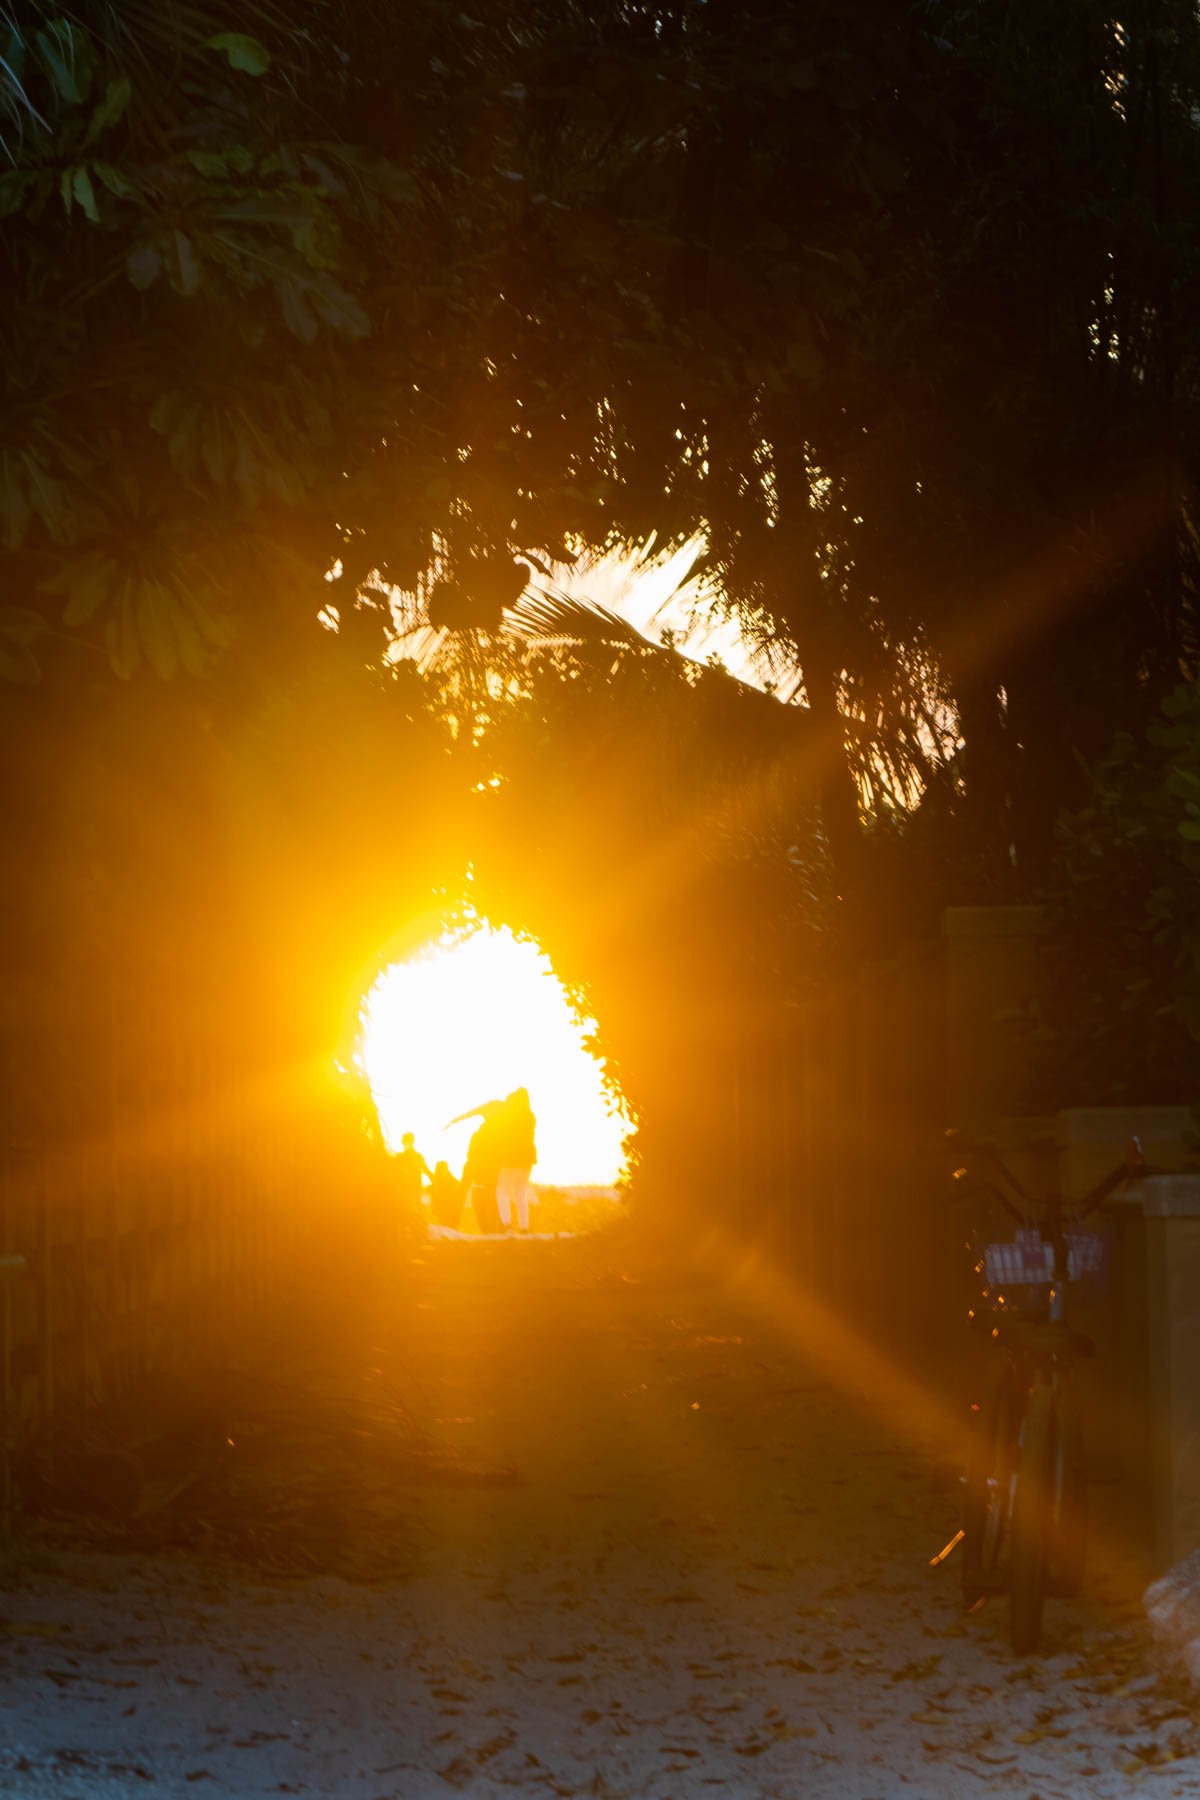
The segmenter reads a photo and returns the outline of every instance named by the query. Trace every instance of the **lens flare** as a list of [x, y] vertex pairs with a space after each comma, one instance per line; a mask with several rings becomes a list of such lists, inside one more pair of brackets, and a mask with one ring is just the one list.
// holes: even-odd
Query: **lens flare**
[[534, 943], [516, 939], [510, 930], [482, 924], [465, 938], [446, 938], [382, 972], [364, 1000], [358, 1061], [369, 1082], [389, 1148], [398, 1149], [403, 1133], [411, 1131], [429, 1166], [443, 1159], [459, 1174], [476, 1119], [449, 1126], [458, 1113], [526, 1086], [538, 1121], [536, 1183], [559, 1186], [609, 1186], [624, 1170], [622, 1143], [631, 1126], [604, 1084], [601, 1062], [585, 1047], [595, 1022], [577, 1016], [545, 953]]

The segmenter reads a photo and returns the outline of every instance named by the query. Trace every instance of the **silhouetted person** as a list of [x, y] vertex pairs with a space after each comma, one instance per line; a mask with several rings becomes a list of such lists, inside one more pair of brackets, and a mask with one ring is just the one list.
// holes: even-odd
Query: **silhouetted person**
[[500, 1177], [500, 1123], [507, 1103], [502, 1100], [485, 1100], [476, 1107], [469, 1107], [449, 1121], [446, 1130], [452, 1125], [461, 1125], [462, 1120], [480, 1120], [480, 1124], [466, 1150], [466, 1165], [462, 1171], [462, 1187], [473, 1207], [480, 1231], [499, 1231], [500, 1215], [497, 1210], [497, 1182]]
[[424, 1158], [415, 1148], [414, 1133], [408, 1132], [402, 1135], [402, 1147], [395, 1160], [396, 1164], [397, 1184], [402, 1204], [414, 1212], [420, 1208], [422, 1201], [423, 1181], [430, 1178], [430, 1173]]
[[499, 1115], [498, 1129], [500, 1160], [497, 1200], [501, 1224], [508, 1229], [515, 1211], [517, 1227], [522, 1232], [528, 1232], [532, 1169], [536, 1161], [535, 1129], [536, 1122], [527, 1091], [523, 1086], [509, 1094]]
[[482, 1122], [471, 1138], [463, 1175], [463, 1188], [475, 1208], [476, 1218], [481, 1231], [489, 1234], [499, 1231], [501, 1222], [497, 1204], [497, 1187], [501, 1164], [500, 1119], [501, 1103], [491, 1102], [473, 1112], [483, 1114]]
[[454, 1177], [445, 1161], [438, 1161], [430, 1178], [430, 1201], [433, 1220], [439, 1225], [456, 1230], [460, 1224], [463, 1201], [463, 1183]]

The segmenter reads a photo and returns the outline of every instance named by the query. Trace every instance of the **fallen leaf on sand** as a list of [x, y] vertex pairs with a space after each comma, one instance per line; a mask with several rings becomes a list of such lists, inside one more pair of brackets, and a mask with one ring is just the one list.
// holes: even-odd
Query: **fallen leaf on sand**
[[625, 1791], [610, 1786], [598, 1768], [584, 1791], [595, 1800], [627, 1800]]
[[512, 1730], [498, 1735], [476, 1748], [471, 1754], [477, 1764], [483, 1764], [515, 1742], [516, 1734]]
[[890, 1678], [894, 1683], [904, 1680], [925, 1680], [937, 1673], [943, 1659], [941, 1652], [928, 1657], [911, 1661], [892, 1671]]

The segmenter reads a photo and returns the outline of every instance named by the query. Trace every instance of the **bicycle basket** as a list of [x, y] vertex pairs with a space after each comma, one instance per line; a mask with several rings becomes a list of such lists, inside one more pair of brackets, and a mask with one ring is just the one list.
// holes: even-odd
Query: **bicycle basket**
[[[1054, 1264], [1053, 1246], [1044, 1240], [1038, 1231], [1019, 1231], [1014, 1242], [988, 1244], [983, 1252], [988, 1286], [1049, 1285], [1053, 1282]], [[1105, 1238], [1095, 1233], [1072, 1232], [1066, 1234], [1068, 1250], [1068, 1280], [1075, 1281], [1086, 1275], [1100, 1275], [1104, 1264]]]

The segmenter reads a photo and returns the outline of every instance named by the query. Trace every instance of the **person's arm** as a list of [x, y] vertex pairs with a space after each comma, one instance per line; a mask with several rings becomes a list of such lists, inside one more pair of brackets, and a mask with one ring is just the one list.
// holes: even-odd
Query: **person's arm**
[[448, 1129], [454, 1125], [474, 1117], [486, 1117], [488, 1110], [496, 1103], [488, 1101], [461, 1113], [447, 1122], [443, 1129]]

